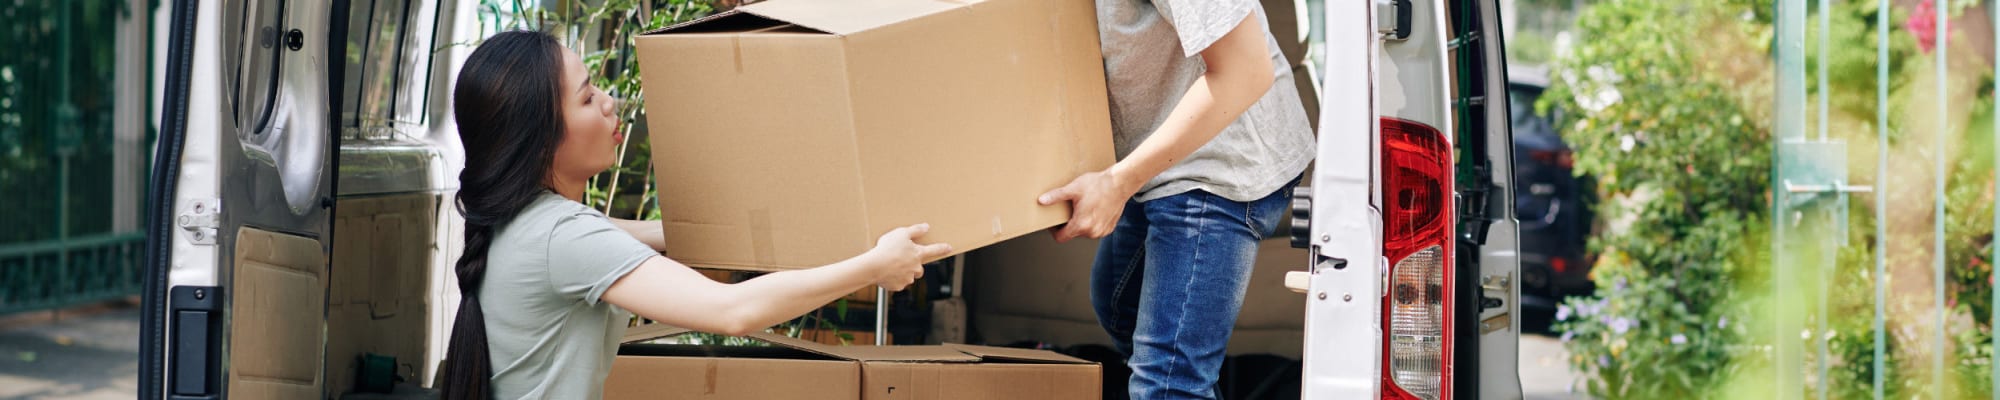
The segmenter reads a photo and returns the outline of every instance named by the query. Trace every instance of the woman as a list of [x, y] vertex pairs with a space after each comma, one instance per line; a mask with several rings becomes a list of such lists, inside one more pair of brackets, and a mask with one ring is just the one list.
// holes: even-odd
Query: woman
[[1215, 386], [1231, 330], [1241, 307], [1259, 240], [1275, 230], [1287, 203], [1286, 195], [1314, 154], [1314, 139], [1286, 62], [1267, 28], [1261, 6], [1255, 0], [1096, 0], [1118, 162], [1106, 170], [1083, 175], [1040, 198], [1042, 205], [1073, 202], [1072, 220], [1053, 232], [1059, 242], [1079, 237], [1102, 238], [1092, 272], [1092, 301], [1099, 320], [1133, 370], [1128, 390], [1135, 399], [1216, 398]]
[[929, 228], [923, 224], [895, 229], [882, 236], [872, 250], [850, 259], [818, 268], [772, 273], [736, 285], [714, 282], [683, 265], [658, 255], [663, 242], [657, 223], [614, 221], [580, 203], [588, 179], [615, 164], [615, 147], [621, 140], [613, 99], [591, 85], [578, 55], [546, 33], [517, 31], [498, 34], [484, 41], [466, 60], [454, 90], [454, 111], [467, 161], [460, 178], [458, 210], [465, 216], [465, 251], [455, 268], [463, 297], [449, 344], [442, 386], [446, 399], [597, 399], [631, 312], [660, 322], [702, 331], [739, 335], [785, 321], [871, 284], [898, 290], [922, 275], [921, 261], [950, 253], [948, 244], [915, 244]]

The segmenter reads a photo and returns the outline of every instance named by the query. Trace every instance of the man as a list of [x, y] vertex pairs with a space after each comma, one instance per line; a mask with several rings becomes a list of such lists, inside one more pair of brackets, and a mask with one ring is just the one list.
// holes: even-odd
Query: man
[[1039, 198], [1041, 204], [1074, 203], [1071, 222], [1052, 231], [1059, 242], [1081, 237], [1102, 238], [1092, 271], [1092, 301], [1100, 322], [1134, 370], [1129, 387], [1133, 399], [1213, 398], [1225, 345], [1241, 306], [1259, 240], [1275, 230], [1288, 202], [1287, 192], [1312, 159], [1314, 139], [1289, 68], [1268, 28], [1262, 7], [1254, 0], [1096, 0], [1118, 161], [1106, 170], [1085, 174]]

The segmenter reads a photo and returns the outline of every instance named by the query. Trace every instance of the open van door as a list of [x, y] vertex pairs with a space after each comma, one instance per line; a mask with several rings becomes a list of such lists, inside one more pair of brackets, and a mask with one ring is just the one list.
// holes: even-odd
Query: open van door
[[1511, 208], [1511, 142], [1504, 98], [1507, 93], [1496, 0], [1374, 0], [1362, 2], [1326, 2], [1322, 15], [1322, 95], [1317, 164], [1307, 186], [1294, 193], [1293, 245], [1310, 250], [1309, 269], [1287, 275], [1286, 286], [1307, 294], [1303, 389], [1305, 398], [1457, 399], [1521, 397], [1517, 368], [1518, 328], [1517, 235]]
[[[277, 397], [317, 391], [317, 366], [305, 367], [298, 353], [317, 348], [325, 332], [321, 322], [283, 316], [319, 314], [324, 293], [333, 186], [333, 130], [325, 58], [339, 52], [329, 49], [327, 8], [276, 0], [201, 1], [179, 0], [170, 5], [164, 96], [154, 174], [148, 185], [148, 239], [141, 335], [141, 396], [148, 398], [220, 398], [227, 385], [245, 384], [243, 391]], [[255, 335], [226, 335], [229, 330], [257, 331]], [[225, 378], [225, 374], [243, 375], [248, 379]]]
[[[439, 31], [449, 34], [453, 2], [387, 0], [176, 0], [160, 11], [169, 22], [164, 28], [161, 124], [145, 216], [148, 227], [141, 322], [140, 395], [141, 399], [332, 398], [364, 383], [380, 387], [400, 381], [421, 385], [435, 364], [435, 279], [444, 241], [442, 200], [447, 194], [438, 150], [421, 139], [428, 136], [431, 92], [442, 91], [429, 77], [443, 74], [433, 64]], [[362, 367], [362, 360], [391, 362]]]

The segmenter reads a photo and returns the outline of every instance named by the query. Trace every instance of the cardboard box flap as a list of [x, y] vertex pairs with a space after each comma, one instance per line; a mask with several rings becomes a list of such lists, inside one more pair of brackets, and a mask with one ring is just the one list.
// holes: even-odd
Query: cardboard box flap
[[931, 345], [912, 345], [910, 346], [828, 346], [832, 350], [837, 351], [847, 358], [867, 362], [911, 362], [934, 363], [976, 363], [980, 361], [979, 357], [947, 347]]
[[782, 335], [765, 332], [759, 332], [743, 336], [779, 346], [786, 347], [835, 358], [850, 360], [856, 359], [835, 348], [817, 343]]
[[738, 7], [744, 12], [775, 20], [782, 21], [837, 35], [847, 35], [917, 18], [939, 12], [964, 7], [963, 3], [941, 0], [851, 0], [835, 1], [813, 0], [772, 0]]
[[959, 351], [941, 346], [832, 346], [772, 333], [754, 333], [746, 337], [781, 346], [788, 347], [837, 358], [859, 361], [904, 362], [930, 362], [969, 363], [978, 362], [979, 358]]
[[631, 343], [651, 340], [669, 337], [687, 333], [692, 331], [688, 329], [664, 324], [655, 323], [628, 328], [626, 334], [621, 337], [620, 343]]
[[1025, 363], [1080, 364], [1092, 364], [1092, 362], [1062, 354], [1049, 351], [1013, 348], [958, 344], [948, 344], [942, 345], [970, 355], [979, 357], [986, 361], [1003, 361]]
[[[979, 356], [947, 346], [831, 346], [773, 333], [759, 332], [742, 336], [779, 347], [783, 347], [838, 359], [858, 361], [969, 363], [980, 362]], [[693, 332], [687, 329], [664, 324], [650, 324], [631, 328], [621, 339], [621, 343], [631, 344]]]
[[659, 357], [704, 358], [759, 360], [779, 360], [853, 363], [855, 361], [784, 346], [701, 345], [693, 344], [658, 344], [644, 342], [624, 344], [617, 347], [616, 354], [622, 357]]

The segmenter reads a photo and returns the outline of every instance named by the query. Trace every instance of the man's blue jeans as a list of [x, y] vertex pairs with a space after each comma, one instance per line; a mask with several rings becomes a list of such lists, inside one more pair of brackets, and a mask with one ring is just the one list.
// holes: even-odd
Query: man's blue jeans
[[1275, 230], [1288, 205], [1290, 184], [1262, 198], [1246, 204], [1198, 190], [1142, 202], [1129, 201], [1114, 231], [1101, 241], [1092, 270], [1092, 301], [1101, 326], [1108, 332], [1134, 372], [1128, 387], [1133, 399], [1213, 399], [1219, 396], [1215, 389], [1229, 336], [1239, 313], [1255, 259], [1258, 242]]

